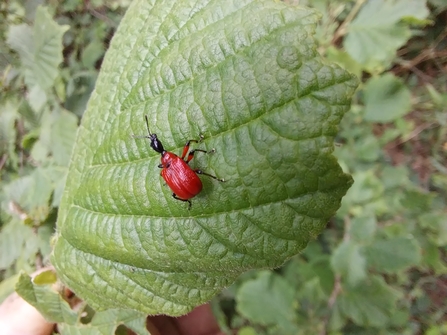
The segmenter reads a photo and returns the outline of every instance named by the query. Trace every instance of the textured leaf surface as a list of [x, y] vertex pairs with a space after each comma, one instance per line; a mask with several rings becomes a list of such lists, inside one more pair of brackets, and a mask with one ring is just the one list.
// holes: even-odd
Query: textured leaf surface
[[[318, 16], [312, 11], [271, 1], [198, 1], [137, 1], [131, 5], [112, 42], [79, 131], [58, 218], [58, 233], [52, 261], [63, 281], [96, 308], [126, 307], [152, 314], [180, 315], [205, 302], [245, 271], [253, 268], [278, 266], [304, 248], [310, 239], [316, 236], [339, 207], [341, 199], [351, 183], [351, 178], [342, 172], [333, 155], [333, 141], [339, 121], [348, 108], [357, 80], [337, 66], [323, 64], [319, 59], [312, 36]], [[203, 178], [204, 189], [193, 201], [192, 211], [185, 204], [175, 200], [160, 177], [158, 167], [160, 156], [151, 149], [146, 139], [132, 139], [131, 134], [145, 134], [144, 114], [149, 114], [151, 128], [163, 142], [165, 149], [178, 153], [186, 140], [204, 135], [205, 139], [198, 147], [205, 149], [217, 148], [214, 155], [197, 155], [192, 164], [227, 180], [223, 183]]]

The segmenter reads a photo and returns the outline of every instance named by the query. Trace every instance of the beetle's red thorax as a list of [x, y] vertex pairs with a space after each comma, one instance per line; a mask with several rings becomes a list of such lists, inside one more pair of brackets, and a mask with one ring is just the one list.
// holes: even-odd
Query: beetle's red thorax
[[161, 158], [162, 169], [161, 174], [163, 178], [172, 191], [181, 199], [185, 199], [186, 200], [191, 198], [198, 194], [202, 189], [202, 183], [200, 179], [197, 175], [185, 161], [175, 154], [171, 152], [165, 152]]

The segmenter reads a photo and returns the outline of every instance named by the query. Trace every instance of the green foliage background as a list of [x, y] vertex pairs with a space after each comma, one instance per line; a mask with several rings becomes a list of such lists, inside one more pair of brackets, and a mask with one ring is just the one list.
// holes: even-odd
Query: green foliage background
[[[223, 331], [246, 334], [444, 334], [447, 327], [445, 318], [447, 221], [447, 153], [446, 30], [443, 20], [447, 6], [441, 1], [404, 0], [336, 1], [318, 0], [299, 3], [316, 8], [322, 15], [316, 33], [320, 54], [362, 78], [353, 106], [343, 119], [335, 152], [345, 171], [353, 175], [354, 183], [343, 200], [341, 208], [330, 222], [327, 229], [298, 256], [291, 259], [280, 269], [247, 272], [211, 302]], [[87, 3], [74, 0], [59, 4], [49, 3], [39, 7], [33, 2], [8, 1], [0, 3], [0, 64], [1, 74], [0, 123], [1, 210], [0, 215], [0, 301], [10, 294], [16, 282], [18, 292], [43, 311], [46, 317], [61, 323], [61, 332], [68, 334], [77, 328], [95, 333], [106, 319], [111, 332], [120, 324], [143, 334], [144, 317], [121, 309], [97, 313], [89, 325], [81, 325], [79, 314], [70, 311], [64, 301], [45, 284], [55, 280], [50, 279], [39, 285], [31, 283], [28, 277], [17, 275], [22, 270], [30, 273], [47, 263], [51, 251], [50, 240], [55, 222], [78, 124], [95, 83], [105, 50], [128, 4], [124, 1], [94, 1]]]

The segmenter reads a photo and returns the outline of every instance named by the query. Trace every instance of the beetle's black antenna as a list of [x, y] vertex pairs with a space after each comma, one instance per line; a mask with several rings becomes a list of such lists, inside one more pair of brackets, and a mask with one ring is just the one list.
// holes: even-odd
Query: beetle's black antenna
[[134, 138], [145, 138], [150, 139], [150, 145], [152, 149], [159, 153], [163, 156], [166, 152], [164, 149], [162, 144], [160, 140], [158, 139], [156, 134], [150, 132], [148, 117], [147, 115], [143, 116], [145, 117], [146, 125], [147, 125], [148, 135], [146, 136], [137, 136], [133, 135]]
[[149, 135], [149, 139], [152, 135], [152, 134], [149, 128], [149, 124], [148, 117], [146, 114], [145, 117], [148, 133]]
[[147, 115], [143, 116], [145, 117], [146, 125], [147, 126], [148, 136], [144, 135], [132, 135], [133, 138], [145, 138], [152, 139], [153, 135], [150, 130], [149, 125], [148, 117]]

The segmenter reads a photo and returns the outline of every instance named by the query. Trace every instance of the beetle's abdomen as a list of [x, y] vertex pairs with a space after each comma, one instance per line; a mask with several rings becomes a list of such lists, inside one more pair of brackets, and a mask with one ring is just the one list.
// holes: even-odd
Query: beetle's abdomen
[[202, 189], [202, 183], [200, 179], [195, 172], [191, 169], [189, 165], [179, 157], [175, 156], [176, 157], [171, 157], [170, 164], [166, 167], [163, 168], [161, 174], [163, 178], [172, 191], [180, 198], [186, 200], [191, 198], [198, 194]]

